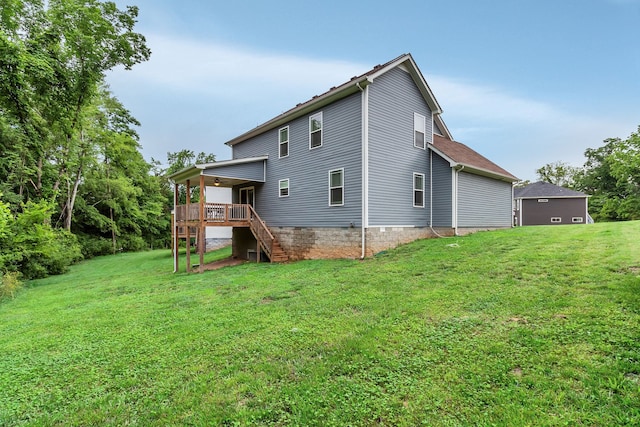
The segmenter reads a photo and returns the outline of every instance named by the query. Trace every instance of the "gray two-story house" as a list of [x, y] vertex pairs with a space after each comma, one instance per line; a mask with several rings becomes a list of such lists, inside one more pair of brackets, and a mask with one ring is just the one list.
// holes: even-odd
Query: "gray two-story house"
[[404, 54], [287, 111], [226, 143], [232, 148], [232, 160], [190, 167], [171, 176], [175, 184], [224, 186], [232, 188], [234, 204], [202, 203], [198, 205], [176, 206], [176, 228], [189, 222], [200, 234], [206, 226], [233, 225], [233, 256], [246, 258], [254, 252], [272, 260], [337, 257], [365, 257], [412, 240], [439, 235], [463, 234], [475, 230], [508, 227], [512, 225], [512, 185], [516, 177], [464, 145], [454, 141], [441, 117], [442, 109], [410, 54]]

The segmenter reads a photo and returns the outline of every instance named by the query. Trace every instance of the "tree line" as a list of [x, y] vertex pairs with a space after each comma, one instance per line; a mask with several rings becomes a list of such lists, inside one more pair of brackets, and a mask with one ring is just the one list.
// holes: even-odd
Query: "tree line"
[[539, 180], [583, 192], [591, 196], [589, 200], [589, 212], [595, 221], [613, 221], [640, 220], [640, 127], [626, 139], [616, 138], [605, 139], [603, 147], [589, 148], [584, 153], [586, 160], [582, 167], [573, 167], [564, 162], [560, 161], [547, 164], [535, 171]]
[[138, 10], [134, 5], [120, 10], [113, 2], [94, 0], [5, 0], [0, 5], [0, 274], [21, 274], [25, 278], [35, 278], [62, 272], [72, 263], [80, 259], [116, 252], [168, 246], [170, 238], [170, 210], [173, 205], [173, 195], [165, 176], [197, 161], [214, 161], [214, 156], [185, 150], [168, 154], [169, 169], [163, 169], [160, 161], [147, 162], [142, 155], [136, 128], [140, 124], [109, 90], [105, 82], [106, 72], [116, 67], [130, 68], [149, 59], [151, 52], [143, 35], [134, 31]]

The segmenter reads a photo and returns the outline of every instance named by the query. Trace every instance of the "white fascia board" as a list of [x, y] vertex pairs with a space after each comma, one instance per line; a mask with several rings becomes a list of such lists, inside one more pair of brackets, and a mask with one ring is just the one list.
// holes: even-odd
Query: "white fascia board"
[[261, 161], [268, 160], [268, 154], [263, 156], [253, 157], [234, 159], [215, 162], [204, 164], [194, 165], [197, 167], [204, 169], [214, 169], [219, 167], [257, 162]]
[[267, 160], [268, 156], [264, 156], [236, 159], [204, 164], [196, 164], [183, 169], [167, 177], [170, 180], [175, 183], [184, 183], [188, 180], [190, 180], [205, 174], [204, 171], [210, 169], [214, 169], [218, 167], [263, 161]]
[[437, 149], [434, 145], [430, 144], [428, 144], [428, 148], [430, 149], [441, 157], [448, 162], [449, 162], [450, 167], [454, 167], [458, 165], [459, 164], [441, 151]]
[[591, 197], [592, 196], [587, 195], [581, 196], [577, 196], [573, 195], [575, 196], [525, 196], [515, 197], [516, 200], [520, 199], [523, 200], [548, 199], [579, 199]]
[[447, 126], [443, 120], [441, 116], [441, 113], [434, 113], [433, 115], [433, 119], [436, 123], [441, 131], [445, 133], [445, 135], [441, 135], [451, 140], [455, 140], [454, 139]]
[[434, 152], [447, 161], [448, 161], [451, 167], [464, 166], [463, 170], [480, 175], [499, 179], [506, 182], [515, 182], [518, 180], [505, 175], [504, 175], [488, 170], [463, 163], [457, 162], [439, 150], [433, 145], [429, 144], [428, 147]]
[[485, 169], [462, 163], [457, 164], [464, 167], [464, 171], [473, 173], [477, 175], [485, 176], [491, 178], [498, 179], [502, 181], [507, 182], [513, 183], [518, 181], [518, 179], [492, 171]]
[[199, 165], [192, 165], [181, 170], [166, 177], [171, 181], [175, 183], [179, 183], [199, 176], [202, 172], [203, 168]]
[[229, 141], [225, 142], [226, 145], [231, 146], [247, 140], [268, 131], [281, 126], [299, 117], [303, 116], [350, 95], [357, 92], [370, 83], [367, 77], [365, 76], [352, 80], [340, 86], [299, 105], [288, 111]]

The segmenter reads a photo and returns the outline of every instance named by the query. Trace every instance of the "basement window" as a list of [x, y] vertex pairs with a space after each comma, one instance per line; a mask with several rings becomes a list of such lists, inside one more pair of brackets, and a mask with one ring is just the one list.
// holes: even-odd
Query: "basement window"
[[562, 218], [560, 217], [551, 217], [551, 223], [560, 223], [562, 222]]
[[572, 223], [583, 223], [583, 217], [572, 217]]

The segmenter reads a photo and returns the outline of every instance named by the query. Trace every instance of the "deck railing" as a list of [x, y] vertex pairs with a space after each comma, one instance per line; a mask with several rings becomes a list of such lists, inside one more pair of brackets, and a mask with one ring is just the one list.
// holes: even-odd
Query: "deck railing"
[[[249, 221], [250, 216], [249, 209], [249, 205], [241, 204], [204, 203], [204, 211], [205, 221], [210, 223], [213, 222], [227, 223], [231, 222], [244, 222]], [[198, 203], [194, 203], [189, 205], [179, 205], [175, 207], [175, 218], [176, 222], [193, 221], [199, 221], [199, 217], [200, 207]]]

